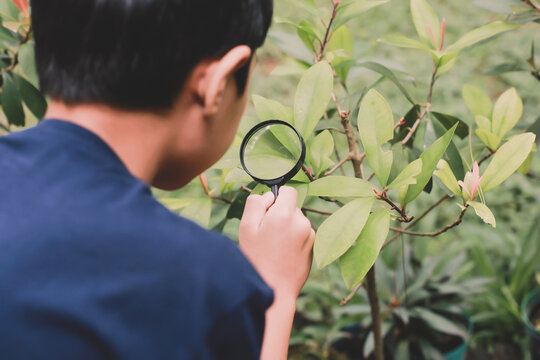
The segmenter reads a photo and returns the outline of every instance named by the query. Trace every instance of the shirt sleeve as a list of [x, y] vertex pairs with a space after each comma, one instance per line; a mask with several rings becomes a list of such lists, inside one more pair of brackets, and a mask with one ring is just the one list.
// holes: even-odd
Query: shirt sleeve
[[271, 305], [273, 298], [259, 293], [253, 295], [239, 306], [216, 320], [208, 335], [207, 342], [209, 351], [212, 359], [236, 359], [241, 360], [248, 359], [259, 360], [264, 335], [265, 321], [265, 315], [267, 308]]

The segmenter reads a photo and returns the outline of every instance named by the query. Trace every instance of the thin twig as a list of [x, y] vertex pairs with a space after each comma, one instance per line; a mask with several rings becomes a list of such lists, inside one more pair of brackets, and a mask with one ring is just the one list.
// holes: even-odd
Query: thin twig
[[333, 168], [323, 174], [326, 176], [330, 175], [338, 169], [345, 163], [351, 159], [352, 158], [352, 154], [350, 152], [349, 154], [337, 163]]
[[388, 197], [384, 188], [381, 194], [378, 193], [374, 190], [376, 193], [376, 199], [381, 200], [385, 202], [391, 206], [391, 210], [395, 210], [399, 213], [401, 217], [397, 219], [401, 222], [407, 222], [405, 223], [411, 222], [414, 218], [414, 216], [410, 217], [406, 214], [404, 210], [402, 209], [390, 199]]
[[333, 6], [333, 8], [331, 18], [326, 29], [324, 37], [322, 42], [321, 43], [320, 51], [317, 55], [316, 61], [318, 62], [323, 58], [326, 45], [327, 45], [330, 37], [330, 30], [331, 28], [337, 12], [337, 8], [339, 4], [339, 2], [335, 2]]
[[468, 207], [468, 205], [466, 205], [456, 220], [451, 224], [449, 224], [444, 227], [438, 231], [429, 233], [425, 232], [417, 232], [409, 231], [405, 229], [396, 228], [394, 227], [390, 227], [390, 230], [400, 233], [402, 233], [417, 236], [425, 236], [434, 237], [439, 235], [453, 228], [461, 223], [464, 215]]
[[445, 195], [435, 203], [432, 205], [427, 209], [410, 224], [405, 228], [408, 229], [414, 226], [435, 208], [441, 204], [445, 201], [451, 197], [449, 195]]
[[306, 212], [311, 212], [323, 215], [331, 215], [334, 213], [326, 211], [313, 208], [307, 207], [303, 206], [305, 207], [302, 207], [302, 210]]
[[350, 301], [351, 301], [354, 296], [363, 285], [364, 281], [362, 280], [354, 286], [351, 291], [346, 297], [341, 300], [340, 305], [340, 306], [344, 306], [345, 305]]
[[307, 168], [305, 165], [302, 165], [302, 168], [305, 173], [309, 179], [310, 181], [314, 181], [315, 179], [312, 173], [312, 168], [308, 169]]
[[497, 151], [495, 150], [491, 150], [477, 163], [480, 165], [490, 157]]
[[539, 180], [540, 180], [540, 176], [532, 173], [527, 173], [526, 176], [532, 179]]
[[252, 193], [252, 190], [248, 188], [247, 187], [242, 185], [240, 188], [240, 189], [249, 193]]
[[415, 123], [414, 123], [406, 137], [401, 141], [404, 146], [411, 138], [417, 129], [420, 124], [422, 120], [429, 111], [431, 107], [431, 103], [433, 91], [434, 86], [438, 69], [435, 64], [429, 87], [427, 98], [427, 102], [421, 113]]

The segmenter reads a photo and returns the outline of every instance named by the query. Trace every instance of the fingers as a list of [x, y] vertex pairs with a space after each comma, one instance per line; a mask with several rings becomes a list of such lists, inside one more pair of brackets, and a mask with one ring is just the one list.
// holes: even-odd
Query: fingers
[[250, 231], [256, 231], [268, 209], [274, 201], [274, 195], [270, 192], [268, 192], [263, 195], [251, 195], [247, 198], [241, 222], [242, 227]]
[[282, 186], [279, 190], [279, 195], [277, 198], [273, 207], [279, 209], [279, 211], [282, 211], [287, 214], [294, 214], [298, 198], [298, 194], [295, 188], [288, 186]]

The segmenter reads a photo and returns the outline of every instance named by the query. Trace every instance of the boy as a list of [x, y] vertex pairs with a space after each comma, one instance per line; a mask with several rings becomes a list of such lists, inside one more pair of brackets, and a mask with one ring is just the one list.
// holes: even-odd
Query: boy
[[297, 195], [293, 188], [283, 187], [275, 203], [272, 194], [248, 197], [240, 228], [240, 250], [229, 240], [171, 213], [152, 198], [149, 185], [164, 189], [178, 189], [219, 159], [231, 143], [246, 102], [249, 77], [254, 66], [253, 53], [263, 42], [272, 17], [272, 0], [35, 0], [31, 2], [37, 66], [42, 90], [51, 98], [48, 114], [37, 127], [0, 138], [0, 358], [9, 359], [285, 359], [297, 296], [309, 273], [314, 235], [311, 225], [296, 206]]

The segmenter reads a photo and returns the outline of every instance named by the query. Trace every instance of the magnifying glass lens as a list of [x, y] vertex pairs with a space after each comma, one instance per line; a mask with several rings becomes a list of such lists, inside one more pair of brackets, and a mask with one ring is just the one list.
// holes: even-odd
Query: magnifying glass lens
[[251, 175], [263, 180], [272, 180], [283, 176], [292, 170], [297, 165], [302, 153], [302, 142], [295, 130], [289, 126], [278, 123], [274, 123], [265, 126], [254, 132], [248, 140], [244, 148], [244, 163], [246, 168]]

